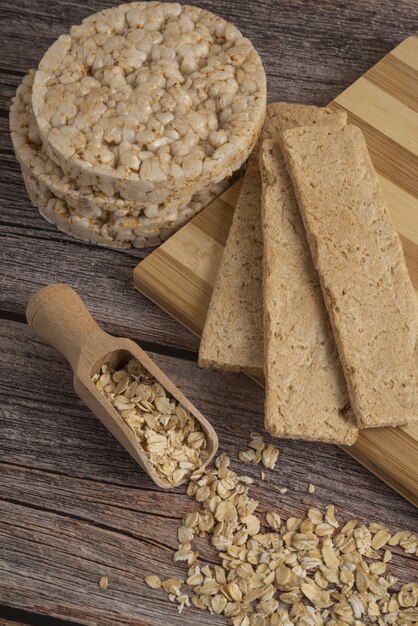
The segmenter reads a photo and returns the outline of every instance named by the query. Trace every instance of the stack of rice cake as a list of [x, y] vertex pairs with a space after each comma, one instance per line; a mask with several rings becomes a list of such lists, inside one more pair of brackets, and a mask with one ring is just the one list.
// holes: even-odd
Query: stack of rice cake
[[19, 88], [11, 108], [10, 122], [14, 146], [30, 196], [44, 217], [66, 232], [85, 240], [114, 247], [140, 247], [157, 244], [221, 193], [253, 149], [264, 120], [266, 104], [266, 79], [260, 58], [250, 42], [231, 24], [209, 12], [190, 6], [157, 2], [126, 4], [94, 14], [59, 38], [44, 55], [37, 70], [30, 72]]
[[[274, 436], [316, 440], [348, 445], [354, 443], [359, 428], [406, 424], [418, 418], [417, 372], [418, 356], [418, 309], [416, 299], [406, 268], [399, 239], [391, 223], [362, 133], [339, 115], [325, 109], [278, 103], [268, 107], [266, 122], [256, 154], [251, 157], [258, 165], [248, 181], [246, 174], [220, 267], [202, 338], [199, 359], [201, 365], [260, 374], [263, 366], [266, 382], [265, 427]], [[242, 194], [251, 183], [252, 205], [242, 203]], [[249, 232], [254, 234], [250, 243], [244, 234]], [[227, 305], [233, 301], [233, 316]], [[270, 121], [274, 111], [276, 119], [273, 126]], [[221, 315], [225, 302], [227, 315]], [[229, 294], [222, 286], [229, 284]]]

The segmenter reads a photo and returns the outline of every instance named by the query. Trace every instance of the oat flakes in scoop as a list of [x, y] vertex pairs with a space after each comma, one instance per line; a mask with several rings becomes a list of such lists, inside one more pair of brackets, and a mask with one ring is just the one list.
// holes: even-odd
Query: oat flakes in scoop
[[208, 458], [206, 437], [197, 420], [135, 359], [131, 359], [124, 368], [115, 370], [105, 363], [101, 368], [100, 372], [93, 376], [93, 381], [97, 388], [111, 403], [135, 435], [142, 446], [150, 462], [159, 475], [173, 485], [177, 485], [205, 463]]

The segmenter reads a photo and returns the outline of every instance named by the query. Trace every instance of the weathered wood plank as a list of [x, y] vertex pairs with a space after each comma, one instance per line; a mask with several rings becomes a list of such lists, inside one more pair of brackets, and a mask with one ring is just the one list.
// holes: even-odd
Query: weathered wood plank
[[[2, 547], [0, 559], [0, 603], [81, 623], [147, 626], [180, 625], [186, 622], [160, 593], [151, 592], [141, 581], [144, 574], [155, 572], [167, 577], [184, 574], [184, 568], [171, 562], [179, 519], [196, 505], [186, 496], [184, 487], [168, 492], [159, 490], [87, 409], [75, 398], [68, 366], [55, 351], [31, 336], [27, 327], [15, 322], [3, 321], [1, 326], [0, 369], [8, 374], [0, 379], [0, 426], [2, 434], [0, 473], [0, 534]], [[266, 481], [259, 480], [259, 469], [237, 461], [237, 452], [246, 447], [249, 432], [262, 426], [262, 390], [243, 376], [199, 370], [195, 363], [161, 355], [151, 355], [211, 420], [219, 435], [221, 448], [230, 454], [234, 469], [256, 478], [250, 492], [260, 503], [260, 514], [273, 506], [284, 516], [303, 513], [310, 506], [322, 507], [331, 502], [336, 503], [339, 516], [384, 522], [392, 529], [414, 527], [414, 508], [334, 446], [280, 441], [281, 456], [275, 471], [266, 471]], [[402, 580], [411, 578], [412, 559], [398, 553], [393, 558], [393, 572]], [[193, 609], [187, 612], [187, 625], [222, 624], [222, 620]], [[289, 486], [288, 494], [280, 495], [270, 490], [273, 483]], [[99, 589], [98, 581], [101, 575], [109, 576], [110, 586], [106, 592]], [[202, 544], [202, 558], [214, 561], [210, 549]], [[307, 482], [313, 482], [318, 487], [314, 495], [307, 494]]]
[[[138, 501], [143, 505], [144, 491], [139, 492], [120, 487], [114, 490], [119, 506], [107, 506], [109, 489], [92, 483], [66, 478], [61, 486], [62, 477], [54, 477], [30, 470], [12, 469], [9, 473], [3, 465], [0, 486], [2, 494], [6, 489], [13, 490], [14, 501], [2, 500], [3, 519], [0, 523], [3, 556], [0, 562], [0, 591], [4, 603], [30, 608], [35, 599], [37, 612], [63, 617], [61, 606], [65, 605], [65, 616], [83, 623], [153, 625], [164, 624], [168, 614], [172, 625], [184, 624], [174, 608], [168, 605], [163, 593], [150, 591], [142, 582], [142, 577], [152, 571], [163, 577], [184, 577], [185, 568], [171, 562], [171, 555], [176, 543], [176, 521], [151, 512], [146, 515], [138, 510]], [[412, 561], [396, 551], [390, 566], [392, 572], [402, 580], [410, 580]], [[153, 493], [149, 498], [160, 511], [162, 507], [173, 507], [179, 517], [183, 513], [181, 497], [173, 495], [167, 499]], [[213, 621], [208, 614], [188, 610], [188, 624], [215, 624], [223, 621]], [[111, 584], [106, 592], [99, 589], [98, 582], [101, 575], [107, 575]], [[210, 551], [202, 549], [201, 554], [204, 561], [210, 560]], [[269, 505], [267, 499], [259, 509], [264, 512]], [[298, 513], [299, 507], [295, 506], [289, 512]]]
[[[73, 619], [82, 623], [107, 625], [128, 623], [137, 626], [163, 624], [167, 617], [168, 608], [163, 593], [150, 594], [141, 580], [143, 575], [150, 570], [150, 551], [154, 565], [165, 576], [180, 575], [182, 569], [170, 563], [168, 551], [140, 540], [112, 530], [99, 528], [82, 520], [75, 520], [53, 512], [39, 512], [25, 506], [3, 502], [2, 507], [4, 514], [0, 526], [0, 535], [2, 539], [2, 552], [14, 568], [1, 568], [0, 592], [4, 603], [33, 609], [38, 613]], [[173, 606], [170, 617], [173, 626], [185, 624]], [[108, 576], [110, 583], [108, 590], [100, 590], [98, 583], [102, 575]]]
[[[77, 398], [72, 388], [72, 377], [68, 365], [58, 353], [31, 335], [27, 327], [14, 322], [2, 321], [2, 339], [0, 347], [0, 366], [8, 375], [0, 379], [2, 434], [2, 461], [8, 464], [35, 468], [46, 471], [141, 489], [155, 490], [155, 486], [111, 435]], [[239, 450], [245, 449], [251, 430], [262, 430], [263, 418], [263, 393], [260, 387], [241, 374], [222, 374], [212, 371], [199, 369], [194, 362], [153, 354], [157, 363], [209, 419], [220, 435], [220, 446], [236, 461]], [[338, 506], [355, 506], [354, 512], [359, 511], [359, 500], [366, 506], [370, 497], [369, 489], [378, 490], [380, 500], [384, 501], [389, 523], [395, 523], [397, 514], [406, 514], [400, 521], [406, 523], [414, 508], [403, 500], [334, 446], [281, 440], [279, 445], [282, 451], [279, 482], [288, 486], [292, 492], [305, 499], [307, 482], [322, 481], [324, 502], [331, 497], [338, 498]], [[258, 470], [249, 465], [246, 469], [252, 476], [258, 476]], [[344, 493], [340, 493], [341, 476], [349, 476], [344, 485]]]
[[[18, 323], [3, 321], [0, 354], [1, 371], [8, 373], [0, 379], [2, 434], [2, 461], [9, 464], [35, 468], [55, 473], [92, 479], [102, 482], [155, 490], [155, 486], [97, 419], [76, 397], [72, 388], [72, 377], [68, 365], [58, 353], [31, 335], [28, 328]], [[384, 506], [388, 524], [395, 524], [398, 515], [401, 523], [407, 523], [409, 515], [414, 512], [414, 508], [333, 445], [280, 440], [279, 445], [282, 451], [279, 482], [290, 487], [290, 491], [305, 499], [307, 482], [321, 481], [323, 488], [316, 496], [325, 499], [336, 498], [337, 504], [354, 513], [361, 512], [360, 503], [367, 508], [370, 498], [369, 489], [377, 493]], [[225, 374], [197, 368], [196, 363], [153, 353], [154, 360], [210, 420], [220, 435], [220, 446], [236, 461], [239, 450], [245, 449], [251, 430], [262, 430], [263, 416], [263, 392], [256, 384], [239, 374]], [[254, 476], [258, 476], [258, 470], [252, 466], [244, 467]], [[374, 504], [379, 518], [383, 512], [378, 501]], [[344, 493], [340, 493], [341, 478], [345, 476]]]

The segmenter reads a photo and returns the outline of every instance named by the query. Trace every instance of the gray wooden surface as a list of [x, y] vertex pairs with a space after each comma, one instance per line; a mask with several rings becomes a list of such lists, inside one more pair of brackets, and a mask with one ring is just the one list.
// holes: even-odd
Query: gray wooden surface
[[[226, 623], [223, 619], [191, 608], [180, 617], [162, 593], [151, 592], [142, 582], [143, 575], [153, 571], [163, 576], [184, 575], [183, 567], [171, 562], [179, 519], [195, 506], [182, 488], [168, 493], [159, 491], [73, 393], [70, 371], [61, 357], [29, 333], [24, 317], [26, 301], [37, 288], [53, 282], [65, 282], [76, 288], [96, 318], [108, 332], [137, 340], [212, 422], [219, 434], [221, 449], [230, 453], [234, 468], [244, 471], [236, 453], [246, 447], [249, 431], [262, 428], [262, 391], [244, 376], [197, 370], [196, 361], [197, 339], [140, 295], [132, 288], [132, 270], [144, 253], [140, 251], [117, 252], [83, 244], [60, 233], [40, 217], [27, 198], [8, 135], [8, 111], [10, 99], [27, 69], [36, 66], [47, 47], [58, 35], [90, 13], [113, 3], [40, 0], [16, 2], [2, 0], [0, 7], [0, 130], [1, 136], [0, 301], [0, 624], [72, 624], [175, 626]], [[262, 0], [255, 2], [211, 0], [196, 3], [233, 21], [256, 45], [265, 63], [269, 84], [269, 99], [325, 104], [415, 29], [418, 22], [418, 5], [414, 0], [330, 2], [291, 0]], [[385, 522], [391, 529], [414, 529], [416, 518], [413, 507], [334, 446], [280, 441], [281, 457], [275, 471], [268, 471], [266, 482], [258, 480], [258, 469], [245, 467], [257, 480], [250, 492], [259, 500], [261, 512], [273, 503], [284, 516], [301, 513], [310, 505], [336, 504], [340, 516]], [[391, 566], [396, 576], [411, 580], [416, 564], [412, 558], [397, 553]], [[289, 492], [281, 496], [268, 489], [272, 483], [287, 484]], [[109, 590], [99, 590], [98, 581], [101, 575], [109, 576]], [[317, 485], [315, 494], [307, 495], [307, 482]]]

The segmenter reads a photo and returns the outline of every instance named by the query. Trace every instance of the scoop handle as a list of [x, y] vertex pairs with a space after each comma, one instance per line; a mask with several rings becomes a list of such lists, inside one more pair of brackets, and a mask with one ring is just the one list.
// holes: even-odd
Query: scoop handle
[[83, 348], [88, 344], [92, 345], [91, 340], [93, 334], [97, 340], [99, 334], [102, 339], [107, 337], [111, 340], [110, 336], [99, 327], [86, 308], [84, 304], [76, 292], [68, 286], [63, 284], [54, 284], [41, 289], [34, 294], [29, 301], [26, 310], [26, 316], [29, 327], [38, 335], [62, 354], [69, 362], [75, 372]]

